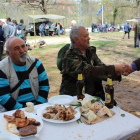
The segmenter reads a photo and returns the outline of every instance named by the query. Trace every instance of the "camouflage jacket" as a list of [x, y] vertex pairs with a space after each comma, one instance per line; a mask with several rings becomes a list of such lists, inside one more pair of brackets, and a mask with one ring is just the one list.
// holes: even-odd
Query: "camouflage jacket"
[[77, 48], [73, 46], [71, 46], [66, 52], [64, 56], [63, 55], [62, 68], [62, 72], [61, 70], [62, 77], [62, 81], [60, 89], [60, 94], [65, 94], [73, 96], [77, 95], [76, 83], [77, 81], [78, 73], [82, 73], [85, 83], [85, 93], [87, 93], [94, 96], [98, 96], [102, 98], [104, 100], [105, 97], [103, 88], [102, 84], [102, 80], [106, 80], [107, 78], [111, 78], [114, 80], [121, 80], [121, 76], [117, 77], [115, 75], [115, 70], [113, 65], [107, 66], [99, 59], [96, 53], [96, 48], [92, 46], [89, 47], [86, 51], [86, 56]]

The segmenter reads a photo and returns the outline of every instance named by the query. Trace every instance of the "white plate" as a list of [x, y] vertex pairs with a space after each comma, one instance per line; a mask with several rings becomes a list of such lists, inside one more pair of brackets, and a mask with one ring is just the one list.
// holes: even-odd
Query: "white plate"
[[[37, 115], [43, 119], [43, 120], [54, 123], [70, 123], [75, 121], [79, 119], [81, 114], [80, 113], [78, 110], [79, 109], [74, 109], [78, 112], [75, 114], [75, 118], [71, 120], [67, 121], [59, 120], [47, 119], [42, 116], [42, 114], [46, 112], [46, 110], [47, 112], [46, 107], [53, 106], [51, 105], [45, 105], [41, 107], [37, 110]], [[66, 107], [68, 107], [67, 105]]]
[[20, 140], [20, 137], [16, 135], [9, 132], [3, 132], [5, 133], [0, 133], [0, 140]]
[[[0, 122], [0, 130], [3, 134], [3, 132], [8, 132], [18, 135], [18, 131], [19, 132], [16, 128], [15, 124], [9, 123], [9, 125], [8, 125], [10, 128], [8, 131], [7, 126], [7, 120], [3, 117], [2, 121], [1, 119]], [[37, 133], [40, 132], [43, 127], [43, 123], [42, 119], [38, 116], [34, 114], [26, 112], [23, 112], [26, 114], [24, 115], [28, 117], [26, 118], [33, 118], [37, 120], [35, 121], [38, 121], [42, 124], [39, 126], [37, 126]], [[5, 112], [6, 115], [11, 115], [12, 117], [13, 112]], [[31, 136], [33, 135], [28, 135], [30, 136], [18, 136], [21, 138], [26, 138]]]
[[55, 95], [57, 96], [53, 96], [48, 99], [48, 102], [52, 104], [59, 104], [64, 105], [68, 105], [73, 102], [73, 97], [68, 95]]

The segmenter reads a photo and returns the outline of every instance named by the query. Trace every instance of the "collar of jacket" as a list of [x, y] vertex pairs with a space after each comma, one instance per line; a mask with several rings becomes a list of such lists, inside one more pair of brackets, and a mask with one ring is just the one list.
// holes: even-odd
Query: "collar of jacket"
[[[84, 55], [78, 48], [74, 46], [75, 45], [71, 43], [69, 49], [71, 51], [72, 51], [78, 55], [82, 56], [87, 59], [87, 56]], [[86, 51], [86, 55], [90, 56], [88, 55], [91, 55], [93, 52], [95, 55], [96, 51], [96, 47], [92, 46], [88, 47]]]

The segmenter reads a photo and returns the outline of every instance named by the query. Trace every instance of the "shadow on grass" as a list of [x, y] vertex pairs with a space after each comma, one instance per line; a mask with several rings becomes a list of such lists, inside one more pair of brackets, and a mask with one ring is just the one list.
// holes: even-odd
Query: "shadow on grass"
[[127, 47], [132, 48], [134, 48], [134, 45], [127, 45]]

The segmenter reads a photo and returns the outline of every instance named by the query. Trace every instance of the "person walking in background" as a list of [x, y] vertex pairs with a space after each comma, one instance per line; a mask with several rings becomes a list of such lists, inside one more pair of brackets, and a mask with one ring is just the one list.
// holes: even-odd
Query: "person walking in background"
[[51, 36], [54, 36], [54, 30], [55, 32], [54, 28], [55, 28], [53, 23], [53, 21], [49, 30], [51, 32]]
[[106, 34], [108, 31], [108, 25], [106, 21], [105, 28]]
[[93, 23], [91, 23], [91, 28], [92, 30], [91, 31], [93, 32]]
[[40, 34], [41, 36], [45, 36], [44, 33], [44, 28], [42, 24], [40, 24], [39, 28]]
[[76, 25], [76, 21], [74, 19], [73, 21], [72, 19], [71, 24], [72, 27]]
[[140, 47], [139, 43], [140, 41], [140, 21], [136, 22], [138, 23], [135, 23], [133, 30], [134, 30], [134, 48]]
[[16, 20], [12, 20], [12, 21], [16, 28], [15, 31], [16, 29], [16, 36], [20, 37], [21, 39], [22, 37], [22, 35], [20, 26], [18, 25]]
[[22, 37], [21, 37], [25, 42], [26, 44], [26, 37], [27, 33], [26, 26], [24, 23], [24, 21], [25, 20], [21, 19], [19, 25], [21, 29]]
[[124, 39], [126, 34], [128, 33], [128, 39], [130, 39], [130, 33], [131, 27], [130, 29], [129, 23], [125, 23], [127, 24], [124, 26], [124, 34], [123, 39]]
[[6, 29], [7, 24], [4, 22], [3, 23], [2, 28], [4, 36], [4, 39], [6, 39], [6, 33], [5, 35]]
[[117, 27], [118, 33], [120, 30], [120, 28], [119, 23]]
[[58, 36], [60, 36], [60, 23], [58, 23], [56, 29], [56, 33], [57, 31]]
[[105, 24], [103, 24], [101, 25], [102, 31], [103, 32], [105, 32]]
[[5, 31], [6, 40], [10, 37], [16, 36], [16, 32], [13, 22], [11, 22], [11, 18], [7, 18], [6, 21], [7, 25]]
[[3, 25], [3, 23], [0, 19], [0, 62], [2, 60], [3, 48], [5, 39], [4, 38], [2, 27]]
[[48, 37], [49, 35], [49, 25], [47, 23], [45, 26], [45, 33]]

